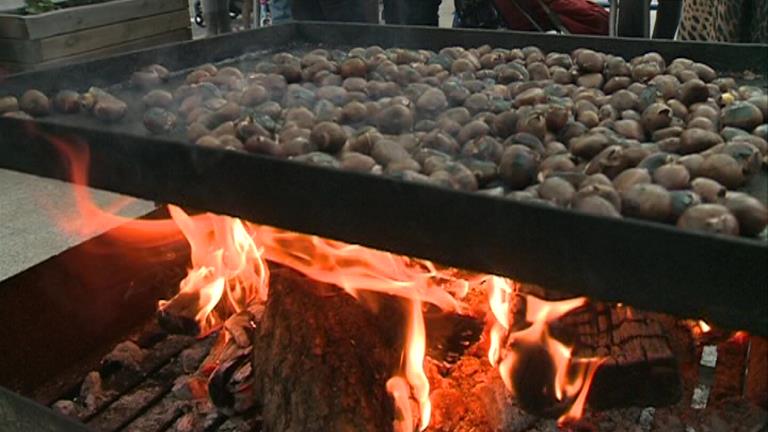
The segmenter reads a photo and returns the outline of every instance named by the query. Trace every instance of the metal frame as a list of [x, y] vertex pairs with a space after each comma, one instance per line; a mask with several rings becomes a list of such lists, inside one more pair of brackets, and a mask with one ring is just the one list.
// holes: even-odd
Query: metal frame
[[[253, 155], [197, 147], [170, 139], [149, 137], [126, 126], [62, 125], [67, 119], [43, 119], [31, 122], [0, 118], [0, 166], [53, 178], [68, 178], [52, 145], [40, 133], [83, 139], [91, 155], [91, 185], [144, 198], [243, 217], [258, 222], [429, 259], [449, 265], [505, 275], [556, 290], [687, 316], [703, 317], [720, 324], [768, 335], [768, 244], [753, 239], [718, 237], [636, 220], [610, 220], [569, 211], [406, 182], [378, 176], [346, 172]], [[298, 42], [321, 43], [326, 45], [371, 44], [437, 49], [449, 45], [477, 46], [486, 43], [504, 47], [536, 45], [545, 50], [567, 51], [582, 46], [631, 57], [652, 50], [668, 57], [685, 56], [725, 71], [752, 68], [766, 64], [768, 53], [764, 45], [705, 44], [474, 30], [451, 30], [411, 27], [316, 23], [293, 23], [178, 44], [55, 69], [11, 77], [5, 84], [13, 93], [34, 86], [47, 91], [68, 86], [82, 89], [90, 85], [124, 81], [136, 66], [159, 61], [176, 70], [208, 61], [220, 61], [248, 52], [289, 47]]]

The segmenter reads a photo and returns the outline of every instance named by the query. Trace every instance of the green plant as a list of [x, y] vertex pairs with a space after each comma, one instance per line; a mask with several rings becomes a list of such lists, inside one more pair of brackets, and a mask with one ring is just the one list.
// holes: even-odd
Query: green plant
[[26, 5], [24, 9], [27, 14], [37, 14], [54, 10], [59, 7], [51, 0], [25, 0]]

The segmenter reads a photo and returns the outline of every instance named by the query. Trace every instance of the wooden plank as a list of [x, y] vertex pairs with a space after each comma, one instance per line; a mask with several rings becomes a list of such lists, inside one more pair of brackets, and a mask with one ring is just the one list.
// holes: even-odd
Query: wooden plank
[[12, 14], [0, 14], [0, 38], [23, 39], [40, 39], [52, 36], [74, 32], [79, 30], [103, 26], [123, 21], [127, 18], [139, 18], [166, 13], [174, 11], [187, 10], [188, 6], [187, 0], [114, 0], [110, 2], [75, 7], [28, 16], [23, 16]]
[[34, 40], [0, 39], [0, 60], [15, 61], [31, 63], [38, 61], [42, 59], [40, 41]]
[[0, 61], [4, 61], [20, 63], [38, 63], [65, 57], [114, 45], [144, 38], [177, 29], [190, 27], [188, 11], [184, 10], [138, 19], [129, 20], [114, 24], [38, 40], [0, 39]]
[[184, 10], [138, 19], [126, 21], [110, 25], [52, 37], [41, 40], [41, 48], [42, 62], [68, 56], [86, 51], [90, 51], [124, 42], [140, 39], [160, 33], [164, 33], [173, 30], [190, 27], [188, 11]]
[[119, 53], [127, 52], [185, 40], [191, 39], [191, 30], [188, 28], [183, 28], [137, 40], [131, 41], [73, 55], [49, 61], [37, 63], [0, 62], [0, 68], [4, 69], [11, 73], [18, 72], [51, 68], [74, 62], [93, 59]]

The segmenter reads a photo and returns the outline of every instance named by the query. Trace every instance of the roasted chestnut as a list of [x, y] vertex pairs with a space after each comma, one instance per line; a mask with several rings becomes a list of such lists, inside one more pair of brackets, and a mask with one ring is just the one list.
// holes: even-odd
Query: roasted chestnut
[[739, 223], [735, 216], [724, 206], [716, 204], [700, 204], [688, 208], [680, 217], [677, 222], [677, 226], [680, 228], [701, 231], [718, 234], [739, 235]]
[[45, 116], [51, 113], [51, 104], [47, 96], [38, 90], [32, 89], [24, 93], [19, 101], [19, 106], [21, 110], [33, 116]]
[[79, 112], [81, 107], [80, 100], [80, 94], [71, 90], [61, 90], [53, 97], [53, 105], [59, 112], [66, 113], [75, 113]]

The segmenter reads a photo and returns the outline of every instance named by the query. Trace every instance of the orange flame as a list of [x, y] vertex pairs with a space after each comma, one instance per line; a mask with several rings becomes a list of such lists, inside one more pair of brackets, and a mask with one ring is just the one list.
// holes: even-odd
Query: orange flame
[[[395, 423], [395, 429], [411, 432], [414, 424], [410, 407], [410, 395], [415, 398], [419, 406], [419, 430], [423, 431], [428, 427], [431, 415], [431, 403], [429, 397], [429, 390], [430, 386], [424, 370], [424, 362], [426, 347], [426, 335], [421, 301], [410, 301], [410, 309], [406, 332], [406, 337], [402, 361], [402, 368], [404, 372], [405, 380], [400, 376], [396, 375], [387, 382], [387, 389], [393, 397], [395, 404], [396, 411], [403, 414], [403, 419], [397, 419]], [[412, 391], [408, 391], [407, 387], [403, 388], [405, 382], [409, 383]]]
[[[567, 403], [569, 409], [558, 420], [560, 424], [578, 419], [583, 415], [589, 388], [601, 360], [597, 358], [574, 360], [572, 354], [573, 349], [555, 338], [549, 332], [549, 324], [571, 311], [587, 303], [586, 297], [556, 302], [550, 302], [528, 295], [526, 299], [526, 321], [532, 325], [520, 331], [494, 336], [493, 328], [491, 334], [491, 346], [489, 350], [489, 358], [492, 364], [496, 364], [499, 358], [504, 357], [498, 367], [506, 387], [512, 392], [516, 391], [512, 378], [513, 374], [522, 372], [516, 369], [520, 357], [515, 350], [516, 344], [538, 345], [545, 348], [554, 366], [555, 373], [553, 385], [555, 401]], [[493, 300], [500, 297], [493, 294], [494, 290], [505, 292], [504, 284], [497, 284], [492, 284], [491, 308], [499, 326], [494, 328], [509, 329], [508, 309], [501, 309], [505, 302]], [[494, 339], [506, 337], [508, 349], [502, 350]], [[494, 307], [494, 301], [500, 306]]]
[[488, 355], [491, 365], [497, 366], [501, 354], [502, 338], [508, 333], [510, 326], [510, 303], [513, 295], [517, 290], [517, 286], [510, 280], [496, 276], [491, 276], [488, 278], [489, 296], [489, 304], [494, 320], [490, 332], [490, 345]]
[[[267, 298], [269, 271], [261, 251], [256, 246], [242, 222], [238, 219], [225, 216], [203, 215], [202, 219], [206, 223], [198, 223], [178, 207], [169, 206], [170, 214], [190, 244], [192, 267], [188, 275], [180, 284], [180, 295], [196, 293], [199, 299], [198, 306], [199, 310], [195, 318], [202, 332], [208, 332], [229, 316], [243, 310], [251, 303], [257, 300], [264, 302]], [[159, 309], [164, 309], [169, 302], [160, 300]], [[223, 313], [216, 313], [215, 309], [220, 305], [224, 309]]]
[[[466, 295], [470, 285], [479, 282], [487, 286], [492, 319], [488, 359], [499, 370], [508, 389], [513, 392], [514, 387], [510, 378], [515, 371], [518, 354], [513, 350], [515, 341], [535, 343], [545, 347], [556, 366], [555, 393], [558, 400], [571, 401], [569, 411], [560, 418], [563, 422], [581, 417], [586, 401], [587, 391], [599, 363], [598, 359], [572, 360], [572, 349], [549, 335], [548, 323], [585, 303], [585, 299], [549, 303], [527, 295], [527, 319], [532, 325], [524, 330], [511, 332], [510, 304], [519, 287], [514, 281], [491, 275], [481, 275], [472, 280], [454, 276], [451, 270], [439, 270], [429, 261], [414, 259], [355, 245], [245, 222], [233, 217], [206, 214], [190, 216], [178, 207], [168, 206], [172, 219], [147, 221], [130, 220], [113, 214], [125, 201], [107, 210], [95, 206], [84, 186], [75, 189], [79, 221], [65, 221], [64, 228], [86, 230], [108, 225], [124, 224], [119, 233], [121, 240], [135, 244], [151, 246], [185, 238], [190, 245], [192, 265], [186, 278], [181, 282], [178, 295], [197, 295], [196, 319], [202, 331], [208, 331], [252, 302], [266, 300], [269, 287], [269, 270], [266, 260], [290, 267], [316, 280], [338, 286], [356, 298], [362, 290], [398, 296], [408, 301], [409, 309], [400, 373], [387, 381], [386, 389], [392, 396], [399, 415], [395, 422], [397, 430], [412, 431], [415, 421], [410, 399], [415, 400], [419, 408], [418, 429], [428, 428], [431, 416], [430, 385], [424, 370], [426, 335], [422, 307], [426, 302], [446, 311], [461, 311], [464, 306], [460, 299]], [[49, 136], [49, 140], [57, 147], [70, 169], [73, 184], [87, 186], [88, 160], [87, 146], [79, 140], [65, 140]], [[169, 302], [160, 302], [161, 310]]]
[[703, 320], [698, 320], [698, 325], [703, 334], [709, 333], [712, 329], [710, 325], [706, 322]]

